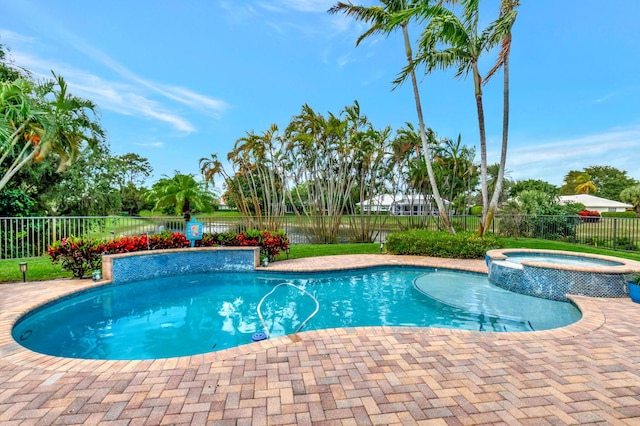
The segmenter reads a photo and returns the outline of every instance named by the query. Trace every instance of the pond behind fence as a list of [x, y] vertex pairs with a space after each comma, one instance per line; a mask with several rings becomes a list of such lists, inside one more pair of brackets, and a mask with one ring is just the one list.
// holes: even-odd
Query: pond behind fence
[[[204, 216], [196, 218], [203, 223], [203, 232], [241, 232], [248, 229], [285, 230], [292, 244], [310, 244], [364, 242], [383, 242], [389, 233], [412, 229], [442, 230], [442, 224], [439, 216], [403, 216], [368, 214], [364, 215], [345, 215], [338, 219], [324, 216], [312, 217], [301, 217], [290, 215], [275, 218], [228, 216]], [[0, 259], [18, 259], [45, 255], [48, 247], [54, 242], [66, 237], [96, 238], [108, 240], [124, 236], [151, 234], [169, 231], [185, 233], [185, 220], [181, 217], [130, 217], [108, 216], [104, 217], [0, 217]], [[538, 238], [590, 245], [617, 250], [640, 251], [640, 219], [603, 217], [586, 219], [574, 216], [500, 215], [495, 218], [490, 231], [499, 236]], [[477, 231], [479, 223], [479, 216], [456, 215], [450, 217], [456, 231]]]

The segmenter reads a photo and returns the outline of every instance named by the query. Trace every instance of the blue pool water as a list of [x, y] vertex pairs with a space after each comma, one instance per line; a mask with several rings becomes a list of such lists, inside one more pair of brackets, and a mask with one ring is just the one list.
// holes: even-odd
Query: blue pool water
[[[250, 343], [254, 334], [265, 331], [256, 309], [262, 298], [273, 289], [273, 294], [262, 300], [261, 313], [269, 335], [276, 336], [293, 333], [317, 307], [311, 295], [317, 299], [320, 309], [301, 331], [320, 329], [365, 326], [411, 326], [493, 331], [528, 331], [560, 327], [577, 321], [582, 315], [573, 304], [535, 298], [497, 289], [484, 275], [452, 271], [438, 271], [421, 268], [387, 268], [300, 275], [251, 272], [191, 275], [100, 287], [73, 295], [34, 311], [20, 320], [13, 329], [13, 339], [33, 351], [56, 356], [91, 359], [151, 359], [191, 355], [215, 351]], [[511, 305], [511, 311], [500, 311], [500, 305]], [[299, 287], [286, 286], [274, 287], [284, 281]]]
[[604, 259], [592, 258], [584, 256], [577, 256], [541, 253], [519, 253], [506, 253], [507, 260], [514, 263], [522, 263], [523, 261], [540, 262], [555, 264], [559, 264], [581, 266], [619, 266], [624, 264], [622, 263], [613, 261], [609, 261]]

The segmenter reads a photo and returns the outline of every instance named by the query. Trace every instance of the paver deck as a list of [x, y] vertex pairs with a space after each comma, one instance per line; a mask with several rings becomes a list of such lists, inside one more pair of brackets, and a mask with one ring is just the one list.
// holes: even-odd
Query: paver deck
[[[0, 425], [89, 424], [122, 425], [199, 424], [300, 424], [354, 425], [361, 424], [640, 424], [640, 306], [627, 299], [598, 299], [576, 296], [572, 297], [583, 313], [581, 321], [561, 329], [523, 333], [498, 333], [426, 328], [378, 327], [310, 331], [198, 356], [145, 361], [91, 361], [51, 357], [27, 351], [11, 338], [10, 329], [21, 314], [49, 300], [96, 284], [89, 281], [59, 281], [0, 284]], [[272, 264], [267, 269], [301, 271], [385, 264], [406, 264], [485, 271], [484, 262], [381, 255], [351, 255], [285, 261]]]

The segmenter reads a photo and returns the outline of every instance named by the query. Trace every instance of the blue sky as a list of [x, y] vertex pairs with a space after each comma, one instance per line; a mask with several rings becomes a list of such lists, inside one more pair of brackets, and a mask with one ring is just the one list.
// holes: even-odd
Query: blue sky
[[[93, 100], [98, 106], [111, 149], [116, 154], [134, 152], [148, 159], [155, 170], [150, 182], [177, 171], [199, 175], [198, 160], [215, 152], [224, 159], [236, 140], [249, 131], [260, 133], [276, 122], [283, 129], [305, 103], [320, 113], [336, 112], [358, 100], [362, 111], [378, 129], [389, 125], [395, 130], [416, 119], [410, 84], [391, 91], [391, 83], [405, 62], [400, 34], [369, 39], [356, 48], [355, 40], [366, 28], [349, 18], [325, 13], [336, 0], [121, 0], [99, 1], [65, 0], [0, 0], [0, 42], [8, 46], [14, 63], [30, 69], [36, 77], [49, 78], [51, 69], [65, 77], [74, 94]], [[640, 181], [640, 0], [614, 0], [605, 4], [595, 0], [523, 0], [514, 30], [511, 61], [511, 109], [510, 146], [507, 164], [511, 179], [543, 179], [559, 186], [568, 170], [580, 170], [589, 166], [615, 166]], [[459, 133], [465, 145], [476, 146], [478, 139], [477, 120], [471, 78], [455, 80], [452, 72], [437, 72], [420, 79], [425, 122], [442, 137], [456, 138]], [[498, 161], [501, 132], [501, 75], [485, 86], [489, 164]], [[489, 22], [497, 11], [498, 0], [483, 1], [483, 19]], [[494, 55], [481, 65], [486, 72]], [[375, 1], [363, 0], [355, 4], [373, 5]]]

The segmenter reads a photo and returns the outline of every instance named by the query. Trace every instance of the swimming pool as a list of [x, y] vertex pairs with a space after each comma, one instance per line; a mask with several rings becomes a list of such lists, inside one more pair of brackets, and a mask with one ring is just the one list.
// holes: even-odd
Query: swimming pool
[[[306, 274], [283, 274], [260, 272], [227, 272], [189, 275], [116, 285], [108, 285], [69, 296], [35, 310], [18, 320], [12, 332], [15, 341], [33, 351], [56, 356], [91, 359], [151, 359], [184, 356], [215, 351], [250, 343], [254, 333], [264, 331], [256, 309], [263, 297], [279, 283], [289, 282], [310, 293], [319, 301], [320, 311], [306, 325], [303, 330], [368, 326], [392, 326], [444, 327], [460, 329], [494, 331], [526, 331], [559, 327], [575, 322], [582, 316], [573, 304], [547, 300], [534, 314], [536, 318], [507, 315], [479, 309], [485, 301], [475, 305], [454, 305], [441, 295], [448, 292], [449, 296], [471, 291], [483, 294], [482, 286], [492, 286], [484, 275], [453, 271], [447, 272], [446, 283], [450, 290], [443, 290], [442, 271], [410, 267], [379, 267], [362, 270]], [[264, 299], [261, 312], [272, 336], [293, 333], [315, 308], [313, 300], [294, 287], [283, 286], [271, 297]], [[440, 287], [438, 298], [428, 296], [431, 282]]]

